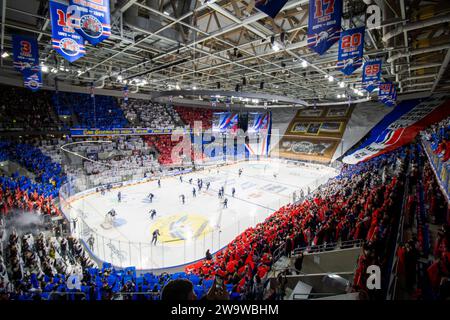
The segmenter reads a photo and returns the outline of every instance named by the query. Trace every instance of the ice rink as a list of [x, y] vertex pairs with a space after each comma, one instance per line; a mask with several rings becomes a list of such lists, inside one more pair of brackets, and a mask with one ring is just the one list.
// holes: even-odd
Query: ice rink
[[[183, 183], [179, 175], [161, 178], [161, 187], [154, 181], [137, 182], [131, 185], [115, 188], [103, 195], [99, 192], [91, 192], [80, 198], [72, 201], [69, 209], [71, 217], [78, 216], [76, 231], [91, 249], [92, 253], [101, 260], [110, 262], [119, 267], [133, 266], [145, 270], [177, 267], [203, 258], [207, 249], [213, 253], [225, 246], [248, 227], [254, 226], [282, 206], [292, 201], [294, 191], [299, 195], [300, 188], [312, 190], [337, 174], [334, 169], [323, 166], [301, 166], [280, 160], [263, 160], [246, 162], [196, 171], [182, 175]], [[112, 227], [105, 224], [106, 212], [114, 208], [117, 214]], [[225, 196], [228, 200], [228, 207], [224, 209], [223, 200], [218, 198], [218, 191], [223, 186], [225, 190]], [[158, 228], [160, 235], [155, 246], [151, 244], [153, 231]], [[197, 179], [203, 179], [203, 190], [198, 192]], [[150, 213], [152, 209], [156, 210], [156, 216], [152, 220]], [[154, 194], [153, 203], [147, 198], [150, 193]], [[185, 195], [186, 202], [182, 205], [181, 194]], [[235, 197], [231, 197], [232, 187], [236, 190]], [[122, 198], [119, 203], [117, 194], [120, 190]], [[211, 186], [206, 191], [206, 185], [209, 181]], [[195, 198], [192, 191], [194, 187], [197, 193]], [[239, 178], [238, 170], [242, 168], [242, 174]]]

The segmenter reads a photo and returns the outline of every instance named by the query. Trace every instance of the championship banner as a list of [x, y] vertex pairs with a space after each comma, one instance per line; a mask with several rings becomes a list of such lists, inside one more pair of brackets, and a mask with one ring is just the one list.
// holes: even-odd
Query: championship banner
[[90, 97], [93, 98], [95, 98], [95, 93], [94, 89], [95, 91], [94, 85], [92, 82], [89, 88]]
[[125, 105], [128, 104], [129, 96], [129, 89], [127, 85], [123, 88], [123, 96]]
[[367, 160], [398, 148], [413, 141], [420, 132], [434, 123], [438, 122], [450, 115], [450, 102], [441, 96], [436, 96], [422, 100], [411, 100], [403, 101], [371, 130], [367, 139], [359, 148], [343, 158], [343, 162], [350, 164], [354, 164]]
[[363, 69], [362, 80], [363, 88], [369, 92], [371, 93], [371, 92], [377, 88], [379, 83], [381, 79], [381, 75], [382, 63], [381, 59], [375, 59], [373, 60], [369, 60], [365, 62]]
[[335, 43], [340, 39], [341, 27], [342, 5], [342, 0], [310, 0], [309, 7], [308, 41], [308, 46], [319, 54], [322, 55]]
[[380, 83], [379, 88], [379, 97], [378, 97], [381, 102], [388, 106], [394, 106], [397, 98], [397, 94], [395, 86], [390, 82], [382, 82], [384, 83]]
[[34, 92], [38, 91], [42, 86], [42, 74], [40, 69], [37, 71], [27, 68], [22, 71], [24, 82], [24, 86]]
[[39, 62], [39, 52], [37, 40], [34, 38], [25, 37], [20, 35], [12, 35], [13, 49], [13, 53], [14, 65], [17, 70], [22, 72], [25, 69], [31, 69], [34, 71], [40, 71]]
[[230, 108], [231, 102], [231, 98], [227, 96], [225, 99], [225, 104], [226, 108]]
[[111, 33], [110, 10], [109, 0], [69, 0], [71, 7], [75, 8], [75, 14], [70, 17], [74, 28], [83, 38], [93, 45], [96, 45], [101, 42], [110, 37]]
[[359, 28], [351, 29], [342, 32], [339, 43], [338, 59], [337, 68], [346, 75], [350, 75], [356, 70], [361, 67], [364, 48], [364, 41], [365, 27], [361, 27]]
[[255, 7], [269, 16], [274, 19], [288, 1], [289, 0], [256, 0], [255, 5]]
[[70, 8], [67, 4], [59, 0], [50, 0], [50, 13], [52, 28], [52, 45], [55, 50], [69, 62], [73, 62], [84, 56], [86, 54], [83, 37], [78, 33], [77, 33], [72, 24], [72, 16], [76, 10], [74, 8]]

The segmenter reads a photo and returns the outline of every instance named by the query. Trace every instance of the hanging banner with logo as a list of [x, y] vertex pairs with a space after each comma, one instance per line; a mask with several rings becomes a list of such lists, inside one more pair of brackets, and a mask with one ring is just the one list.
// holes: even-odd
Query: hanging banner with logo
[[230, 108], [231, 102], [231, 97], [228, 97], [228, 95], [225, 99], [225, 104], [226, 108]]
[[212, 107], [216, 107], [218, 102], [218, 99], [215, 97], [211, 97], [211, 98], [210, 102]]
[[379, 122], [369, 133], [366, 140], [356, 149], [350, 152], [343, 158], [343, 162], [349, 164], [355, 164], [361, 161], [365, 161], [398, 148], [413, 141], [420, 132], [434, 123], [439, 122], [450, 115], [450, 101], [446, 99], [444, 94], [440, 96], [436, 95], [429, 98], [421, 100], [407, 100], [403, 101]]
[[309, 5], [308, 43], [309, 47], [320, 55], [324, 54], [330, 47], [340, 39], [341, 27], [342, 5], [342, 0], [310, 0]]
[[14, 64], [15, 68], [19, 71], [23, 71], [25, 69], [31, 69], [35, 71], [39, 71], [39, 52], [37, 40], [34, 38], [25, 37], [20, 35], [12, 35], [13, 49], [13, 54]]
[[37, 71], [29, 68], [27, 68], [22, 71], [24, 83], [24, 86], [34, 92], [38, 91], [42, 86], [42, 74], [40, 70]]
[[91, 44], [95, 45], [110, 37], [111, 33], [110, 10], [109, 0], [69, 0], [70, 8], [74, 7], [74, 11], [70, 18], [73, 26], [80, 35]]
[[50, 3], [50, 13], [52, 28], [52, 45], [55, 50], [69, 62], [73, 62], [84, 56], [86, 54], [83, 37], [78, 33], [76, 31], [72, 25], [72, 16], [76, 10], [72, 7], [70, 7], [65, 3], [61, 1], [51, 0]]
[[344, 73], [346, 75], [350, 75], [362, 65], [362, 60], [364, 48], [364, 41], [365, 27], [362, 27], [343, 31], [340, 38], [339, 45], [338, 58], [337, 69]]
[[256, 0], [255, 3], [255, 7], [269, 16], [273, 18], [275, 18], [277, 15], [288, 1], [289, 0]]
[[397, 94], [396, 89], [393, 83], [389, 82], [384, 82], [379, 84], [379, 101], [388, 106], [394, 106], [396, 102], [397, 96]]
[[124, 104], [126, 105], [128, 104], [129, 96], [129, 89], [127, 85], [125, 87], [124, 85], [123, 92]]
[[372, 59], [374, 60], [369, 60], [364, 63], [363, 71], [362, 76], [362, 80], [363, 88], [369, 92], [371, 93], [371, 92], [377, 88], [381, 79], [381, 75], [382, 63], [381, 59]]
[[94, 89], [94, 85], [92, 82], [89, 88], [89, 92], [92, 99], [93, 98], [95, 97]]

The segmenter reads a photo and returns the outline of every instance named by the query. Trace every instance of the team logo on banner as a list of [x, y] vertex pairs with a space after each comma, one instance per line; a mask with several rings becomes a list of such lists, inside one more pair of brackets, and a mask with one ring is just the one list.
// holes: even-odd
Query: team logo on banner
[[38, 44], [36, 39], [22, 36], [18, 35], [12, 35], [13, 45], [14, 66], [17, 70], [22, 71], [25, 69], [31, 69], [35, 71], [39, 71], [39, 61]]
[[350, 75], [357, 69], [362, 66], [362, 59], [364, 47], [364, 39], [365, 27], [360, 27], [362, 28], [358, 28], [347, 30], [342, 32], [339, 43], [339, 48], [337, 68], [346, 75]]
[[364, 63], [362, 78], [363, 88], [369, 92], [371, 92], [377, 88], [381, 78], [381, 74], [382, 62], [380, 59], [370, 60], [369, 60]]
[[70, 6], [74, 10], [70, 17], [73, 26], [80, 35], [91, 44], [95, 45], [107, 39], [111, 35], [110, 14], [109, 0], [69, 0]]
[[269, 16], [273, 18], [275, 18], [287, 2], [289, 0], [256, 0], [255, 5], [256, 8], [265, 13]]
[[322, 55], [335, 43], [340, 39], [341, 27], [342, 5], [342, 0], [310, 0], [309, 11], [308, 42], [308, 46], [313, 50]]
[[394, 106], [397, 98], [397, 94], [395, 86], [390, 82], [383, 82], [385, 83], [380, 83], [379, 88], [379, 100], [383, 103], [388, 106]]
[[42, 87], [42, 74], [40, 70], [36, 71], [35, 71], [31, 69], [25, 69], [22, 71], [24, 82], [24, 86], [34, 92], [38, 90]]
[[52, 27], [52, 42], [53, 48], [69, 62], [73, 62], [84, 56], [86, 52], [83, 39], [75, 30], [73, 26], [73, 15], [75, 10], [72, 5], [70, 7], [63, 3], [52, 0], [50, 3], [50, 11]]
[[127, 104], [129, 99], [129, 90], [128, 86], [125, 86], [123, 89], [123, 95], [125, 104]]

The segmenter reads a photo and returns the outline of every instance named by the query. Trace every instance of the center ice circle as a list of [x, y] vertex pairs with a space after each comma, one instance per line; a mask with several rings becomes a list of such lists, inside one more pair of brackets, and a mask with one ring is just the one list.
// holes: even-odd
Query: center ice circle
[[151, 225], [151, 232], [158, 229], [160, 233], [159, 239], [163, 242], [168, 244], [186, 240], [188, 241], [197, 239], [213, 231], [213, 229], [208, 219], [202, 216], [194, 214], [182, 213], [165, 217], [161, 217], [158, 221]]

